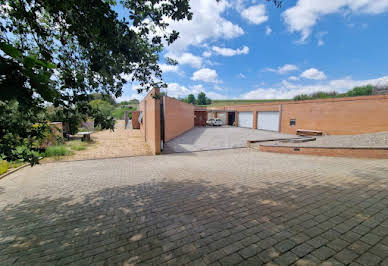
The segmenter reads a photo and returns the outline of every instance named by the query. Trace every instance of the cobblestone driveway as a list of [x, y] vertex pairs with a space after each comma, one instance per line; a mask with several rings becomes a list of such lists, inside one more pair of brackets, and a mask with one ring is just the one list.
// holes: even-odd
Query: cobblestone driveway
[[245, 128], [224, 126], [225, 127], [196, 127], [190, 130], [166, 143], [164, 153], [177, 153], [199, 151], [204, 151], [226, 149], [247, 147], [247, 140], [267, 140], [283, 138], [294, 138], [296, 135], [284, 134], [276, 132]]
[[234, 264], [257, 265], [268, 263], [283, 265], [313, 265], [326, 261], [328, 265], [339, 265], [343, 264], [362, 265], [388, 264], [388, 161], [296, 156], [255, 152], [247, 149], [170, 155], [154, 157], [141, 157], [48, 164], [24, 169], [0, 181], [0, 265], [19, 264], [29, 264], [48, 265], [73, 263], [77, 265], [98, 264], [150, 264], [230, 265]]

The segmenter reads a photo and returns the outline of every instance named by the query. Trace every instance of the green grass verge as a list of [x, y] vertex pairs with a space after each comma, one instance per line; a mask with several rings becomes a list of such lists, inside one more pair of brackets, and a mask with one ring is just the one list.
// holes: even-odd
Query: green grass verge
[[9, 168], [9, 164], [8, 162], [4, 160], [0, 160], [0, 175], [6, 172], [7, 172], [7, 171]]
[[46, 149], [45, 154], [46, 157], [57, 157], [71, 155], [74, 153], [72, 151], [68, 150], [68, 148], [63, 145], [58, 145], [56, 146], [50, 146]]
[[70, 149], [74, 151], [78, 151], [85, 150], [89, 144], [87, 143], [89, 142], [75, 141], [68, 141], [70, 142], [66, 142], [66, 146], [70, 148]]

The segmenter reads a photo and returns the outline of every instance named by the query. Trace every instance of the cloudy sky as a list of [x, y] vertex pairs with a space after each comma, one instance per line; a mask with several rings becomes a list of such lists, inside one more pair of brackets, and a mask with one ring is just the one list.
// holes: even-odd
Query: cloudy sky
[[[223, 0], [218, 3], [214, 0], [190, 0], [193, 14], [193, 21], [172, 22], [170, 26], [180, 32], [180, 38], [171, 46], [166, 48], [161, 57], [161, 65], [165, 82], [169, 85], [167, 91], [168, 95], [174, 97], [184, 97], [191, 93], [197, 94], [203, 90], [211, 99], [280, 99], [291, 98], [298, 94], [319, 91], [345, 91], [359, 85], [388, 83], [388, 36], [386, 28], [388, 24], [388, 0], [284, 0], [282, 8], [276, 8], [273, 3], [262, 0]], [[142, 97], [136, 93], [136, 84], [127, 84], [121, 100]], [[176, 66], [165, 65], [164, 57], [172, 57], [180, 63]]]

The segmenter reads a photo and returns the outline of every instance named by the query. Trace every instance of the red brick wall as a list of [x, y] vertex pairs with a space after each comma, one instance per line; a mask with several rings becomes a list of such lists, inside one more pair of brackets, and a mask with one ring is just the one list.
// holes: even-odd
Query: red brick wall
[[[280, 130], [283, 133], [295, 134], [297, 129], [317, 130], [322, 131], [331, 135], [350, 135], [388, 131], [388, 95], [379, 95], [377, 96], [366, 96], [302, 101], [294, 101], [274, 102], [221, 107], [217, 107], [218, 110], [234, 110], [238, 112], [251, 111], [251, 112], [268, 111], [278, 111], [282, 110]], [[290, 119], [296, 119], [296, 126], [289, 125]], [[256, 116], [254, 112], [253, 128], [257, 128], [256, 121]]]
[[[311, 101], [283, 104], [283, 109], [281, 123], [281, 132], [288, 133], [294, 134], [297, 129], [305, 129], [322, 131], [331, 135], [350, 135], [388, 131], [388, 96], [370, 96], [364, 97], [345, 98]], [[289, 126], [290, 119], [296, 119], [296, 126]]]
[[160, 114], [160, 100], [153, 97], [158, 96], [160, 92], [159, 88], [154, 88], [156, 89], [151, 90], [139, 105], [139, 111], [143, 111], [143, 120], [140, 126], [140, 130], [146, 142], [150, 147], [153, 154], [160, 154], [161, 150], [161, 143]]
[[140, 112], [138, 111], [133, 111], [132, 114], [132, 128], [135, 129], [140, 129], [140, 123], [138, 121], [139, 116]]
[[194, 127], [194, 106], [178, 100], [166, 96], [162, 99], [164, 99], [164, 110], [165, 140], [166, 142], [180, 135]]

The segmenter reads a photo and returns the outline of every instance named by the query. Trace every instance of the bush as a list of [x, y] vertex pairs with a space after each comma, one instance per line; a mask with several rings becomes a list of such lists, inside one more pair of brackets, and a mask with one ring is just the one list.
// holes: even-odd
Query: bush
[[8, 168], [9, 168], [9, 164], [8, 162], [4, 160], [0, 160], [0, 175], [6, 172], [7, 172]]
[[346, 93], [346, 95], [350, 97], [357, 96], [363, 96], [372, 95], [373, 91], [373, 86], [369, 85], [368, 86], [358, 87], [356, 87]]
[[50, 129], [42, 109], [38, 106], [33, 106], [29, 109], [27, 109], [16, 101], [0, 101], [0, 158], [1, 158], [7, 161], [15, 161], [19, 160], [24, 162], [28, 162], [32, 165], [38, 163], [39, 153], [42, 149], [42, 145], [50, 133]]
[[46, 149], [45, 154], [46, 157], [57, 157], [71, 155], [72, 153], [72, 152], [68, 150], [65, 146], [61, 145], [56, 145], [58, 146], [50, 146]]
[[318, 99], [333, 98], [341, 96], [341, 95], [334, 91], [332, 92], [327, 92], [319, 91], [321, 92], [316, 92], [312, 94], [308, 95], [306, 94], [302, 94], [298, 95], [293, 98], [295, 101], [306, 100]]

